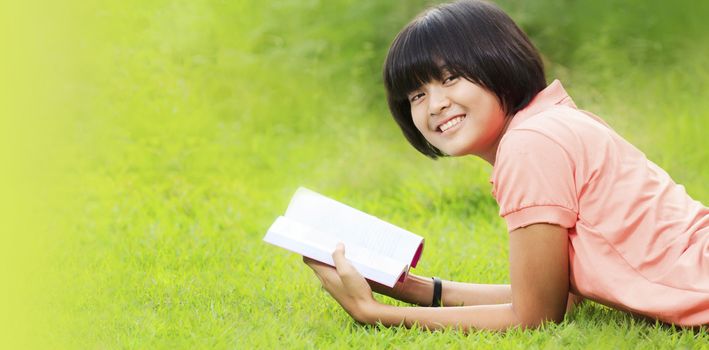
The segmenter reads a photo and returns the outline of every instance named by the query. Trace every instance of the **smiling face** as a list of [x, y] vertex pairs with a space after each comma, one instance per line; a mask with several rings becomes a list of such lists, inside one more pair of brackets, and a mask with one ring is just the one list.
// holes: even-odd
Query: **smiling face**
[[489, 91], [462, 77], [452, 75], [444, 70], [442, 81], [432, 80], [408, 94], [412, 119], [415, 126], [428, 142], [446, 154], [453, 156], [476, 155], [493, 164], [498, 143], [504, 132], [509, 121], [497, 97]]
[[[524, 33], [503, 10], [486, 1], [458, 1], [430, 8], [415, 18], [396, 36], [387, 54], [383, 72], [389, 110], [409, 143], [419, 152], [433, 159], [448, 155], [476, 154], [491, 163], [494, 161], [495, 146], [511, 117], [526, 106], [546, 85], [543, 64], [540, 55]], [[444, 129], [462, 122], [444, 133], [439, 128], [439, 121], [458, 114], [465, 115], [465, 119], [452, 121]], [[411, 101], [410, 93], [415, 89], [423, 93], [421, 101]], [[447, 81], [443, 68], [461, 78]], [[436, 106], [436, 101], [440, 102], [446, 106]], [[508, 117], [506, 121], [500, 110]]]

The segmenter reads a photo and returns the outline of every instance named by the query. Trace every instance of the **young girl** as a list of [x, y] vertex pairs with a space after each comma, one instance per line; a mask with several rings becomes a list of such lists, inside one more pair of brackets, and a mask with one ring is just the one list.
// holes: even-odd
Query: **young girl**
[[[417, 324], [432, 329], [447, 327], [501, 330], [516, 326], [535, 327], [546, 321], [560, 321], [571, 307], [585, 298], [639, 315], [683, 326], [709, 325], [709, 209], [688, 196], [684, 189], [595, 115], [579, 110], [558, 81], [546, 85], [541, 57], [526, 36], [502, 10], [485, 2], [463, 1], [432, 8], [413, 20], [396, 37], [385, 60], [384, 77], [390, 110], [411, 145], [428, 157], [475, 155], [491, 163], [493, 192], [509, 230], [510, 285], [469, 284], [411, 275], [391, 289], [367, 281], [346, 261], [342, 244], [333, 253], [336, 268], [305, 258], [326, 289], [354, 319], [362, 323], [411, 326]], [[427, 307], [399, 307], [378, 303], [372, 296], [372, 289], [400, 300]]]

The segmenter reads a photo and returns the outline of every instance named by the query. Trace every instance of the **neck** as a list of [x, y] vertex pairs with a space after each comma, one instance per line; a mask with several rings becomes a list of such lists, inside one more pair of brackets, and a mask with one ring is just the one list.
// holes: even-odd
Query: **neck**
[[494, 166], [497, 152], [499, 144], [502, 138], [506, 132], [514, 116], [510, 116], [505, 118], [505, 123], [502, 130], [497, 137], [495, 141], [490, 148], [486, 151], [477, 155], [486, 161], [491, 165]]

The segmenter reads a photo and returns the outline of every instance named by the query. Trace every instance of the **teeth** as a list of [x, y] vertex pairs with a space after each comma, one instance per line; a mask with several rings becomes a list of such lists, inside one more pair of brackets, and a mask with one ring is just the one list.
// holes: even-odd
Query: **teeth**
[[465, 117], [461, 116], [452, 119], [445, 123], [440, 126], [441, 133], [447, 130], [461, 122], [464, 118]]

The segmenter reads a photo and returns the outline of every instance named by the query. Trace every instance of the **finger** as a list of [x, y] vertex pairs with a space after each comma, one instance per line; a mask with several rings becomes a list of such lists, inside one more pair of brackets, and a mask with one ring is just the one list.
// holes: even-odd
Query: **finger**
[[348, 266], [351, 264], [346, 260], [345, 255], [345, 248], [343, 243], [338, 243], [332, 255], [333, 260], [336, 268], [339, 274], [340, 274], [346, 271]]
[[333, 258], [337, 272], [343, 280], [348, 279], [363, 279], [363, 278], [350, 262], [346, 259], [345, 254], [345, 249], [344, 244], [338, 243], [337, 247], [333, 253]]
[[322, 263], [318, 261], [312, 260], [311, 262], [307, 262], [306, 265], [312, 269], [316, 274], [321, 274], [330, 273], [337, 274], [335, 268], [329, 265]]
[[329, 267], [331, 266], [326, 264], [311, 258], [304, 256], [303, 257], [303, 262], [308, 265], [312, 267], [315, 266], [324, 266]]
[[339, 283], [340, 278], [336, 270], [332, 267], [328, 265], [320, 263], [321, 262], [316, 262], [316, 264], [308, 264], [308, 267], [310, 267], [323, 286], [327, 288], [329, 286], [334, 283]]

